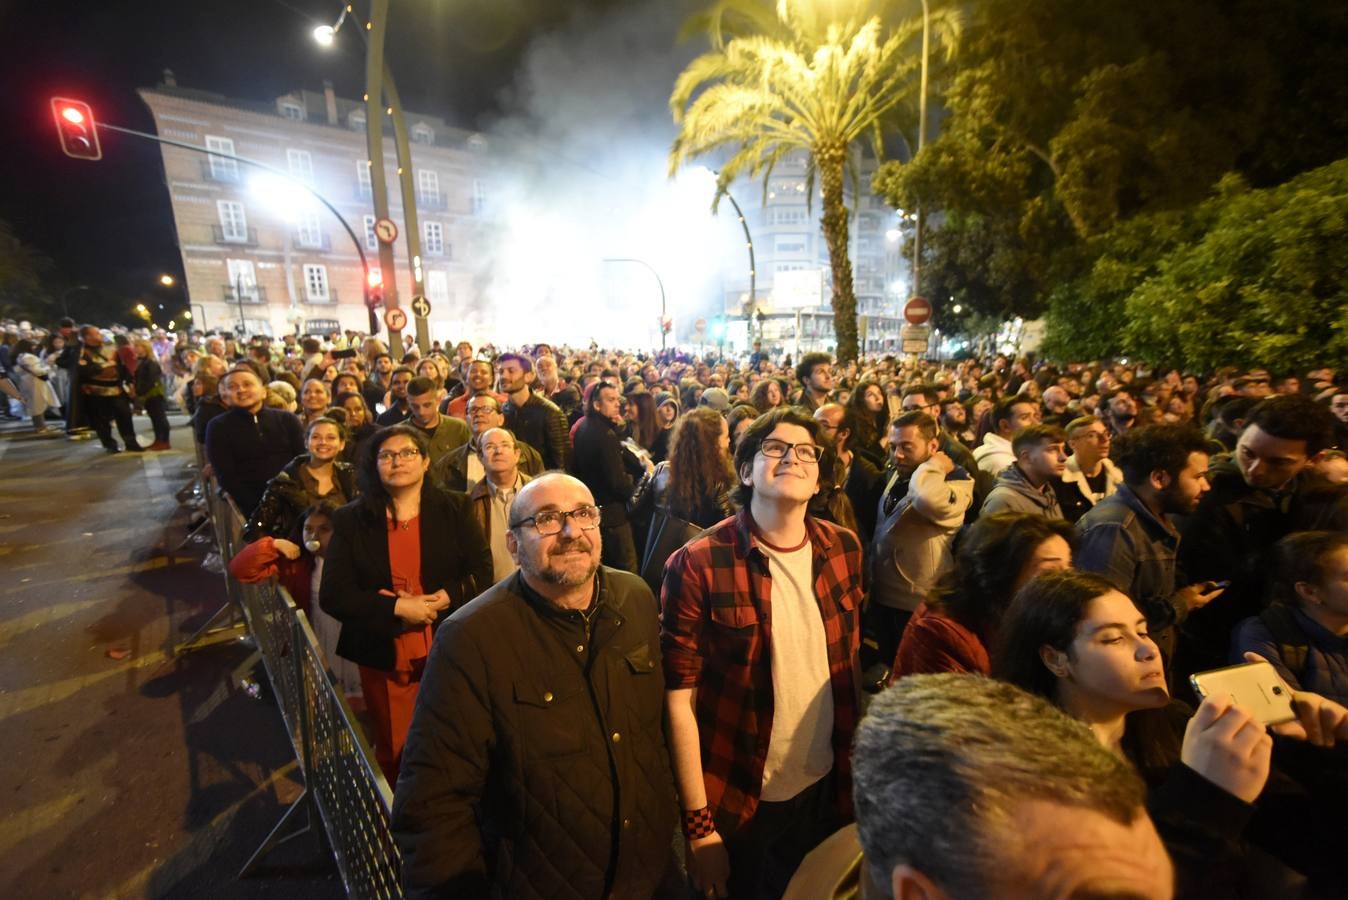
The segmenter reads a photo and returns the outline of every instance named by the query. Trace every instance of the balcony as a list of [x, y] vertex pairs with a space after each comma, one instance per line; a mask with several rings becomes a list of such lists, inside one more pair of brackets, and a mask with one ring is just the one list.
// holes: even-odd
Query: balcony
[[242, 235], [235, 229], [227, 233], [221, 225], [212, 225], [212, 233], [215, 243], [234, 246], [257, 247], [258, 241], [256, 229], [247, 227]]
[[203, 178], [208, 181], [227, 184], [237, 184], [242, 181], [237, 162], [230, 159], [215, 157], [208, 157], [199, 161]]
[[436, 191], [424, 191], [419, 189], [416, 193], [416, 202], [419, 209], [443, 211], [448, 208], [447, 196], [444, 192]]
[[313, 235], [297, 234], [292, 235], [292, 248], [298, 250], [304, 250], [319, 251], [325, 253], [331, 252], [331, 239], [327, 234]]
[[338, 292], [333, 288], [329, 287], [326, 296], [320, 297], [306, 293], [304, 300], [305, 303], [313, 305], [332, 305], [338, 303]]
[[223, 301], [231, 304], [260, 305], [266, 303], [266, 293], [263, 287], [256, 285], [249, 285], [244, 283], [241, 298], [237, 286], [228, 284], [222, 285]]

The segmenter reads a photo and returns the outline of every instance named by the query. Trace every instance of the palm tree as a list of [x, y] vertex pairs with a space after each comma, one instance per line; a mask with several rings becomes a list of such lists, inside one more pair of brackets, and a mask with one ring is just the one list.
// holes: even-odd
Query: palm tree
[[731, 151], [730, 159], [720, 165], [714, 211], [727, 187], [740, 175], [763, 179], [765, 196], [773, 168], [787, 155], [806, 153], [806, 197], [812, 202], [817, 178], [822, 193], [822, 227], [829, 253], [832, 276], [832, 302], [839, 361], [853, 361], [858, 353], [856, 305], [848, 246], [848, 212], [844, 200], [844, 181], [850, 169], [855, 197], [859, 186], [850, 151], [854, 142], [868, 137], [878, 158], [883, 158], [882, 130], [888, 116], [915, 91], [912, 76], [921, 59], [903, 52], [923, 26], [920, 19], [903, 23], [887, 33], [878, 15], [865, 15], [866, 0], [777, 0], [775, 24], [768, 34], [733, 34], [728, 40], [712, 39], [712, 50], [691, 62], [676, 81], [669, 103], [679, 132], [670, 152], [670, 173], [701, 155], [724, 149]]

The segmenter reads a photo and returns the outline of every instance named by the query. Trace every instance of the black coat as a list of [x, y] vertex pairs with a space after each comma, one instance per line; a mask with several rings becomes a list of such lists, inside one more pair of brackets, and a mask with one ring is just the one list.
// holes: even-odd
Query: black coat
[[[309, 454], [303, 454], [290, 462], [268, 484], [261, 500], [245, 525], [244, 540], [251, 542], [266, 536], [291, 540], [305, 510], [323, 498], [309, 492], [300, 474], [300, 467], [308, 463]], [[354, 470], [350, 464], [334, 460], [332, 474], [335, 490], [340, 493], [327, 495], [340, 504], [353, 500], [356, 495]]]
[[503, 408], [505, 427], [511, 431], [517, 439], [534, 447], [542, 457], [546, 469], [565, 469], [571, 456], [568, 422], [565, 415], [557, 405], [538, 394], [531, 393], [523, 405], [516, 406], [513, 401], [507, 401]]
[[[394, 599], [379, 592], [393, 590], [388, 548], [388, 526], [384, 515], [372, 516], [360, 500], [340, 508], [334, 517], [333, 532], [325, 560], [320, 592], [321, 608], [343, 624], [336, 649], [339, 655], [360, 665], [383, 670], [393, 670], [396, 656], [394, 642], [407, 626], [394, 613]], [[467, 495], [435, 488], [428, 481], [423, 484], [418, 522], [421, 552], [421, 585], [426, 594], [445, 588], [451, 599], [452, 611], [493, 583], [492, 552], [473, 516]]]
[[569, 469], [571, 473], [589, 488], [598, 506], [603, 510], [603, 525], [608, 528], [628, 524], [627, 504], [632, 495], [638, 479], [645, 474], [644, 469], [630, 453], [624, 452], [613, 423], [597, 414], [589, 414], [576, 429], [573, 453]]
[[403, 856], [403, 885], [406, 897], [509, 898], [516, 900], [589, 900], [596, 897], [651, 899], [669, 862], [677, 806], [663, 728], [664, 689], [655, 599], [635, 574], [601, 567], [598, 602], [590, 622], [589, 667], [581, 667], [551, 616], [565, 616], [528, 590], [517, 572], [453, 615], [435, 635], [405, 748], [392, 812], [392, 830]]
[[221, 486], [233, 498], [243, 516], [251, 516], [271, 478], [278, 474], [286, 464], [305, 451], [302, 426], [295, 415], [280, 410], [262, 407], [255, 416], [244, 409], [234, 408], [210, 420], [205, 432], [205, 453]]

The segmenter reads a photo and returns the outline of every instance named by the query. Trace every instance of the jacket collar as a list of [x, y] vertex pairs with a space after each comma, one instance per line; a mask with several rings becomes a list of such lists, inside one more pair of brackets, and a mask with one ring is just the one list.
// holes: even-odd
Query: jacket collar
[[[755, 533], [756, 527], [749, 509], [745, 507], [738, 511], [733, 519], [734, 541], [734, 554], [737, 559], [756, 559], [762, 564], [766, 565], [766, 556]], [[806, 533], [815, 557], [824, 555], [832, 548], [834, 541], [832, 536], [814, 517], [807, 514], [805, 518]]]
[[1136, 514], [1149, 530], [1162, 533], [1170, 538], [1178, 538], [1178, 532], [1172, 523], [1167, 519], [1162, 519], [1157, 516], [1126, 483], [1121, 483], [1114, 496]]

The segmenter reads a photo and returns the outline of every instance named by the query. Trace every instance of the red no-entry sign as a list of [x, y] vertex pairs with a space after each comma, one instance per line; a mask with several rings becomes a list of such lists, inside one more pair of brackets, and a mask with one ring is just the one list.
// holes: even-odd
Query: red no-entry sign
[[933, 313], [933, 307], [927, 299], [920, 297], [913, 297], [908, 301], [903, 310], [903, 314], [906, 321], [913, 325], [923, 325], [929, 321]]

